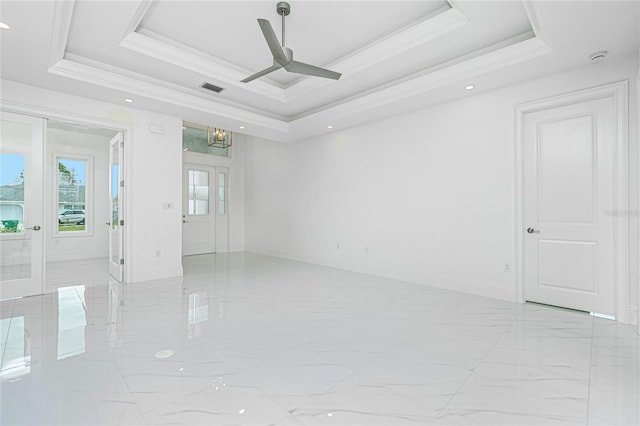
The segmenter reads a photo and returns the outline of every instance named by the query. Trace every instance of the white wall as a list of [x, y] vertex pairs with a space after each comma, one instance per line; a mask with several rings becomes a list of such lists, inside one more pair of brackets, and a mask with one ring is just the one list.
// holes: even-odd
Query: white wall
[[[636, 87], [637, 60], [635, 56], [587, 66], [537, 80], [485, 93], [470, 93], [465, 98], [423, 110], [293, 144], [283, 144], [252, 138], [247, 153], [245, 167], [246, 249], [254, 251], [495, 297], [514, 300], [515, 280], [513, 272], [504, 272], [505, 264], [514, 265], [515, 104], [622, 80], [630, 81], [630, 163], [631, 209], [638, 209], [638, 189]], [[631, 304], [638, 300], [638, 235], [637, 231], [632, 235]], [[637, 230], [637, 218], [631, 228]]]
[[[11, 111], [58, 118], [62, 120], [96, 124], [100, 127], [114, 127], [126, 130], [124, 178], [125, 216], [125, 280], [131, 282], [181, 275], [181, 176], [181, 119], [114, 104], [102, 102], [2, 80], [1, 100], [3, 109]], [[163, 129], [162, 134], [150, 132], [150, 124], [160, 124]], [[163, 203], [172, 203], [175, 207], [169, 210], [163, 208]]]
[[[106, 137], [59, 130], [49, 130], [47, 136], [47, 152], [45, 158], [45, 211], [46, 253], [47, 261], [63, 261], [76, 259], [99, 258], [105, 258], [105, 263], [108, 255], [108, 227], [103, 224], [110, 219], [109, 210], [109, 144], [110, 138]], [[87, 219], [85, 223], [87, 233], [78, 234], [73, 232], [57, 233], [58, 210], [55, 197], [57, 169], [56, 159], [58, 155], [73, 158], [79, 156], [90, 158], [92, 165], [91, 175], [88, 179], [89, 186], [87, 186], [89, 203], [85, 210]]]
[[[128, 117], [134, 125], [130, 140], [132, 147], [131, 151], [125, 150], [124, 191], [125, 199], [129, 206], [125, 206], [125, 230], [128, 225], [129, 233], [125, 238], [125, 258], [134, 262], [131, 275], [134, 279], [126, 281], [140, 281], [182, 275], [182, 242], [181, 202], [182, 186], [182, 165], [180, 160], [182, 152], [182, 119], [175, 117], [164, 116], [142, 111], [129, 112]], [[164, 129], [164, 134], [151, 133], [148, 126], [152, 124], [160, 124]], [[173, 208], [169, 210], [162, 207], [167, 203], [172, 204]], [[133, 246], [127, 251], [129, 245]]]

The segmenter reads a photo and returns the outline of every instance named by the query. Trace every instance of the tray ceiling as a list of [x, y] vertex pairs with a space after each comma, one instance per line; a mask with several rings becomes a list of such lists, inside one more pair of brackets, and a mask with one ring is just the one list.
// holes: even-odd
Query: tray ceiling
[[[297, 140], [326, 131], [327, 124], [344, 127], [366, 121], [367, 111], [372, 118], [381, 112], [393, 113], [409, 106], [418, 107], [426, 103], [415, 102], [416, 96], [483, 80], [484, 75], [518, 69], [565, 48], [566, 29], [553, 37], [557, 24], [574, 12], [571, 5], [555, 6], [531, 2], [439, 1], [291, 1], [291, 13], [287, 18], [287, 46], [294, 50], [296, 59], [342, 72], [343, 76], [339, 81], [290, 74], [282, 70], [249, 83], [240, 83], [243, 78], [271, 65], [272, 58], [255, 19], [268, 18], [280, 38], [281, 21], [273, 1], [57, 1], [51, 2], [2, 2], [3, 17], [31, 16], [32, 37], [37, 37], [38, 20], [52, 33], [45, 72], [66, 81], [56, 85], [64, 90], [71, 80], [99, 88], [94, 96], [111, 91], [136, 99], [136, 106], [179, 114], [188, 120], [233, 128], [243, 125], [248, 133], [283, 140]], [[609, 19], [617, 19], [619, 35], [604, 33], [597, 39], [603, 45], [637, 29], [637, 5], [632, 4]], [[8, 61], [15, 47], [6, 40], [12, 33], [3, 34], [3, 78], [24, 81], [10, 65], [5, 73], [5, 47]], [[611, 8], [592, 1], [589, 11], [595, 15]], [[225, 89], [215, 94], [200, 87], [205, 81]], [[564, 64], [548, 61], [547, 69], [576, 66], [567, 59]], [[590, 44], [580, 40], [576, 45], [585, 49], [595, 48], [595, 38]], [[637, 47], [637, 32], [629, 43], [621, 50]], [[589, 22], [573, 24], [579, 36]], [[437, 95], [440, 100], [464, 95], [458, 90], [451, 96]], [[635, 9], [634, 21], [624, 17]], [[606, 23], [608, 32], [617, 26]], [[504, 81], [519, 79], [514, 74]], [[38, 3], [43, 7], [34, 13]]]

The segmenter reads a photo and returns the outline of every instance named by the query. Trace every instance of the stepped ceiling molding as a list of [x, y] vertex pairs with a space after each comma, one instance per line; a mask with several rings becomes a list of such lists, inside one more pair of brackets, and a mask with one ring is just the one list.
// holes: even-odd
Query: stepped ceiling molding
[[[40, 3], [39, 13], [34, 13], [37, 2], [2, 2], [3, 19], [25, 20], [31, 10], [32, 27], [31, 37], [42, 38], [48, 32], [47, 51], [42, 51], [45, 43], [34, 44], [34, 53], [48, 58], [46, 65], [33, 60], [37, 69], [25, 74], [13, 68], [17, 59], [14, 44], [21, 34], [3, 34], [3, 78], [119, 103], [126, 97], [136, 100], [132, 106], [180, 116], [186, 120], [223, 127], [281, 141], [295, 141], [333, 131], [471, 94], [463, 88], [472, 83], [481, 91], [585, 63], [591, 50], [610, 49], [608, 37], [620, 41], [620, 32], [633, 31], [633, 22], [624, 16], [636, 7], [633, 3], [603, 19], [617, 34], [588, 36], [590, 21], [613, 9], [598, 2], [555, 5], [535, 2], [433, 1], [291, 1], [291, 14], [287, 18], [287, 46], [296, 51], [296, 59], [343, 73], [339, 81], [291, 74], [281, 70], [246, 84], [239, 81], [271, 64], [272, 59], [256, 20], [261, 17], [269, 20], [280, 38], [280, 18], [275, 12], [276, 1], [83, 1], [60, 0]], [[579, 50], [568, 55], [569, 42], [584, 33], [586, 38], [571, 46]], [[205, 82], [224, 88], [219, 94], [200, 87]], [[637, 48], [636, 34], [620, 51]], [[589, 11], [577, 19], [576, 7], [586, 4]], [[37, 80], [38, 73], [48, 75]]]

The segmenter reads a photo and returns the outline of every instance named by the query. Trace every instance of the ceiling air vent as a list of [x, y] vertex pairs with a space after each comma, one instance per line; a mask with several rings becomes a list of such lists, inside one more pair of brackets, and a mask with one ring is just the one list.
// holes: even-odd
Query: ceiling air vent
[[225, 89], [224, 88], [205, 82], [199, 87], [218, 93]]

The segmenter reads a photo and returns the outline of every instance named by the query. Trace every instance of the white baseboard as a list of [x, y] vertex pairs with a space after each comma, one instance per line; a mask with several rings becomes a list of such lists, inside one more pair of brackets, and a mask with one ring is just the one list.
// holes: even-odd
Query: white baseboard
[[516, 298], [513, 289], [498, 286], [492, 284], [477, 282], [470, 282], [427, 274], [417, 271], [402, 270], [375, 265], [363, 264], [337, 259], [303, 255], [286, 251], [253, 247], [245, 247], [246, 251], [265, 255], [293, 260], [355, 272], [424, 285], [469, 294], [513, 302]]

